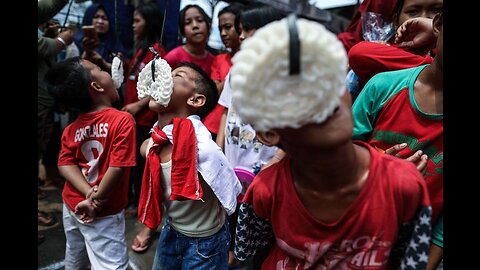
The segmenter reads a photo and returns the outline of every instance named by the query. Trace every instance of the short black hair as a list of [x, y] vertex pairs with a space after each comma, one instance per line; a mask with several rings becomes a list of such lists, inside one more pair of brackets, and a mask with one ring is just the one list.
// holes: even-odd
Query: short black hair
[[92, 100], [89, 91], [90, 84], [93, 79], [91, 73], [81, 63], [82, 59], [78, 56], [76, 57], [68, 58], [54, 65], [46, 74], [44, 78], [49, 93], [54, 98], [58, 105], [63, 105], [70, 109], [77, 110], [80, 112], [86, 112], [92, 107]]
[[220, 10], [217, 16], [218, 17], [225, 13], [231, 13], [235, 15], [235, 17], [239, 15], [240, 14], [242, 10], [244, 10], [246, 6], [243, 4], [238, 2], [234, 2], [232, 3]]
[[181, 62], [174, 68], [184, 67], [188, 67], [196, 71], [200, 76], [195, 80], [196, 88], [193, 90], [198, 93], [202, 94], [206, 97], [206, 101], [203, 107], [199, 109], [196, 113], [202, 120], [213, 110], [216, 105], [218, 101], [218, 92], [216, 86], [214, 82], [206, 72], [199, 66], [193, 63], [189, 62]]
[[186, 5], [181, 11], [179, 15], [179, 29], [182, 36], [185, 36], [184, 30], [185, 24], [185, 15], [187, 10], [191, 8], [196, 8], [200, 12], [203, 17], [203, 19], [207, 22], [209, 33], [212, 22], [212, 20], [200, 6], [192, 4], [193, 5]]
[[286, 16], [286, 13], [278, 9], [271, 6], [256, 6], [243, 10], [235, 19], [235, 28], [238, 33], [240, 33], [240, 29], [239, 25], [242, 24], [244, 31], [249, 31], [253, 29], [258, 29], [273, 21], [280, 20]]

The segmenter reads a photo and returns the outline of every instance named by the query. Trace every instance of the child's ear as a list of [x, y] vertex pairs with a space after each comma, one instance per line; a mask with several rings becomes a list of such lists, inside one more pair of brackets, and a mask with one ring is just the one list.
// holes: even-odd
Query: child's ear
[[435, 15], [432, 21], [433, 27], [433, 31], [435, 36], [438, 37], [440, 32], [441, 28], [443, 25], [441, 18], [442, 14], [439, 14]]
[[93, 80], [90, 84], [90, 88], [94, 90], [95, 91], [100, 92], [104, 92], [104, 88], [96, 82], [94, 81]]
[[195, 108], [199, 108], [203, 107], [206, 101], [206, 97], [202, 94], [195, 93], [194, 95], [190, 97], [187, 101], [187, 104]]
[[278, 132], [274, 131], [268, 131], [266, 132], [256, 132], [256, 135], [257, 139], [265, 145], [270, 146], [276, 146], [280, 144], [280, 135]]

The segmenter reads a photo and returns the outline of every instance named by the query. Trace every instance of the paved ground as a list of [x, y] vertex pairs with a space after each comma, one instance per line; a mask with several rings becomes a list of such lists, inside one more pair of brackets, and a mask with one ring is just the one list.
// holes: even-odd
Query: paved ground
[[[43, 191], [47, 194], [47, 198], [38, 201], [38, 207], [41, 211], [45, 211], [56, 218], [57, 222], [55, 225], [48, 227], [38, 225], [38, 234], [41, 234], [45, 236], [45, 241], [38, 245], [38, 269], [49, 270], [64, 269], [63, 264], [65, 248], [65, 237], [62, 224], [62, 208], [61, 191], [57, 188], [49, 188]], [[156, 237], [149, 249], [144, 254], [137, 254], [129, 249], [129, 256], [130, 260], [129, 267], [130, 270], [150, 270], [152, 265], [157, 241]], [[133, 239], [142, 226], [135, 218], [126, 218], [126, 236], [128, 248], [131, 244]]]

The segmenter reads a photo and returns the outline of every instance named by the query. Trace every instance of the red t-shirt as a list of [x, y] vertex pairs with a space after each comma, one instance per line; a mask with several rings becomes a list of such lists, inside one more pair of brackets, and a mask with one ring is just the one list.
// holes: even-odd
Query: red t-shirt
[[202, 58], [198, 58], [188, 53], [183, 47], [183, 44], [171, 50], [171, 51], [166, 54], [164, 58], [169, 64], [173, 70], [180, 62], [190, 62], [195, 64], [199, 66], [209, 75], [211, 74], [211, 66], [214, 59], [214, 55], [209, 52], [208, 51], [206, 57]]
[[212, 63], [211, 70], [211, 74], [210, 76], [212, 80], [224, 80], [230, 69], [232, 65], [231, 58], [232, 57], [230, 53], [222, 53], [224, 54], [220, 54], [216, 55]]
[[[426, 265], [429, 244], [428, 237], [431, 225], [429, 222], [430, 204], [426, 187], [422, 176], [411, 162], [380, 153], [364, 142], [356, 142], [369, 149], [371, 160], [368, 176], [358, 196], [342, 216], [335, 222], [322, 222], [310, 214], [298, 196], [291, 175], [291, 159], [287, 156], [277, 163], [259, 172], [248, 189], [240, 210], [235, 247], [236, 256], [241, 258], [245, 251], [249, 253], [245, 247], [261, 240], [260, 235], [269, 230], [259, 222], [248, 218], [248, 208], [253, 205], [253, 212], [258, 218], [270, 221], [276, 241], [262, 265], [262, 269], [389, 269], [392, 265], [390, 255], [399, 238], [411, 222], [421, 224], [415, 233], [425, 234], [421, 244], [416, 245], [416, 253], [425, 254], [424, 261]], [[257, 232], [244, 232], [253, 226]], [[421, 220], [415, 217], [420, 212]]]
[[433, 58], [429, 55], [418, 55], [397, 47], [393, 44], [389, 45], [380, 44], [374, 42], [362, 41], [353, 46], [348, 53], [349, 66], [359, 78], [359, 86], [361, 90], [368, 80], [376, 74], [381, 72], [397, 70], [408, 68], [415, 67], [433, 62]]
[[[211, 71], [212, 72], [210, 76], [212, 80], [224, 80], [230, 70], [232, 65], [231, 58], [232, 56], [228, 53], [216, 55], [214, 60], [212, 64]], [[219, 125], [223, 114], [225, 109], [221, 104], [217, 104], [215, 108], [206, 116], [203, 122], [209, 131], [215, 134], [218, 134]]]
[[[135, 122], [131, 114], [117, 110], [113, 108], [108, 108], [93, 112], [78, 115], [77, 119], [67, 126], [63, 132], [61, 140], [61, 150], [59, 155], [58, 166], [71, 165], [78, 165], [90, 186], [99, 185], [106, 172], [109, 167], [127, 167], [122, 177], [121, 181], [112, 191], [103, 209], [98, 216], [105, 216], [115, 214], [125, 208], [128, 202], [128, 186], [130, 174], [130, 167], [135, 166], [136, 162], [136, 135]], [[74, 211], [76, 205], [86, 198], [66, 180], [62, 194], [63, 200], [70, 209]]]
[[[126, 74], [125, 95], [124, 102], [124, 106], [138, 101], [137, 86], [138, 76], [140, 72], [144, 67], [149, 62], [154, 59], [154, 55], [149, 49], [145, 56], [138, 66], [133, 74], [131, 74], [131, 70], [134, 66], [137, 61], [138, 57], [142, 54], [142, 49], [139, 49], [131, 60], [128, 67]], [[149, 109], [147, 106], [136, 115], [135, 116], [136, 123], [141, 126], [152, 127], [157, 119], [157, 114]], [[161, 57], [164, 57], [166, 53], [163, 47], [156, 42], [153, 46], [156, 51], [158, 52]]]

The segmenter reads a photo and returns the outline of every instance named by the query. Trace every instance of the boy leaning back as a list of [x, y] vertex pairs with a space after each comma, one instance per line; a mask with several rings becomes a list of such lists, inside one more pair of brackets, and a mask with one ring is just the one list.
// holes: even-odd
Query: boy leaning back
[[63, 210], [63, 220], [66, 242], [65, 269], [86, 269], [90, 262], [91, 269], [127, 269], [128, 257], [125, 236], [125, 225], [124, 210], [128, 201], [128, 184], [131, 167], [135, 165], [135, 125], [133, 117], [128, 113], [120, 111], [112, 107], [112, 103], [119, 99], [119, 95], [108, 72], [103, 71], [96, 65], [87, 60], [74, 57], [59, 63], [47, 73], [46, 78], [50, 92], [57, 102], [79, 112], [79, 116], [64, 130], [61, 140], [61, 149], [58, 162], [59, 171], [66, 180], [62, 195], [64, 203]]
[[234, 106], [241, 118], [255, 128], [258, 137], [267, 145], [275, 145], [286, 151], [286, 156], [279, 162], [261, 171], [255, 178], [246, 193], [240, 209], [235, 245], [235, 254], [240, 260], [244, 260], [256, 252], [270, 237], [274, 237], [275, 243], [262, 265], [262, 269], [395, 269], [400, 266], [405, 269], [424, 269], [428, 258], [427, 254], [429, 242], [431, 209], [427, 191], [423, 178], [412, 163], [389, 155], [381, 154], [366, 143], [352, 141], [352, 129], [353, 125], [350, 95], [345, 90], [345, 80], [347, 61], [344, 48], [335, 36], [320, 24], [291, 16], [280, 21], [271, 23], [260, 29], [242, 45], [242, 49], [235, 55], [231, 72]]
[[157, 247], [152, 269], [227, 269], [228, 251], [230, 236], [226, 216], [235, 212], [237, 195], [241, 192], [241, 185], [223, 153], [212, 139], [210, 133], [200, 120], [213, 109], [217, 101], [217, 92], [215, 84], [200, 67], [192, 63], [183, 62], [178, 64], [173, 71], [164, 59], [156, 57], [140, 72], [137, 90], [140, 98], [149, 98], [149, 108], [157, 113], [159, 119], [152, 129], [151, 138], [146, 140], [142, 146], [141, 152], [145, 149], [147, 159], [142, 182], [138, 212], [140, 221], [152, 232], [164, 221]]

